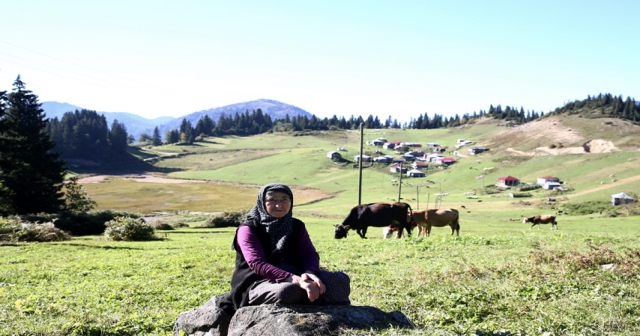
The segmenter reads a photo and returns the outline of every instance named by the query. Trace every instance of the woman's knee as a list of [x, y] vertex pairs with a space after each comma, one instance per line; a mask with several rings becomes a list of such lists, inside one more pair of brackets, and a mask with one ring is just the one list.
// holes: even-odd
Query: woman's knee
[[282, 304], [299, 304], [303, 303], [308, 302], [306, 291], [294, 284], [290, 284], [281, 287], [275, 294], [276, 302]]

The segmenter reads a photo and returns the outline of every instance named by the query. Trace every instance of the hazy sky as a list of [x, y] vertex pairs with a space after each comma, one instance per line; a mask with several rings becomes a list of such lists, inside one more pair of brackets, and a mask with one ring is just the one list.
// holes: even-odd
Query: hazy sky
[[129, 112], [149, 118], [167, 115], [177, 117], [205, 109], [262, 98], [273, 99], [297, 106], [319, 116], [377, 115], [383, 120], [390, 115], [403, 122], [422, 113], [452, 115], [488, 109], [489, 105], [502, 104], [547, 112], [569, 101], [586, 98], [588, 94], [609, 93], [640, 98], [640, 1], [372, 1], [214, 1], [118, 1], [3, 1], [0, 22], [0, 90], [9, 90], [18, 73], [41, 101], [64, 102], [100, 111]]

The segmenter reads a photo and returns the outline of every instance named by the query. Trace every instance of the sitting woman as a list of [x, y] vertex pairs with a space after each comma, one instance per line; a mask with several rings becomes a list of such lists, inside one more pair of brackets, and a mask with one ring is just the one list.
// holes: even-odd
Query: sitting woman
[[244, 223], [237, 229], [233, 244], [236, 254], [236, 264], [231, 283], [231, 291], [226, 301], [233, 304], [233, 311], [245, 306], [276, 303], [285, 304], [350, 304], [350, 279], [345, 273], [321, 271], [319, 267], [319, 256], [313, 245], [303, 222], [292, 217], [293, 195], [289, 187], [282, 184], [273, 183], [261, 187], [257, 197], [257, 203], [248, 214]]

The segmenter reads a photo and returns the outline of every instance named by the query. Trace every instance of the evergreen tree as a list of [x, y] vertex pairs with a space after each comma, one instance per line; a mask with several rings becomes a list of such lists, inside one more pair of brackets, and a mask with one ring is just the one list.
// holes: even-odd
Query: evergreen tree
[[156, 126], [153, 132], [152, 141], [153, 146], [158, 146], [162, 144], [162, 139], [161, 139], [158, 127]]
[[46, 132], [47, 120], [36, 95], [25, 88], [25, 84], [18, 75], [14, 83], [12, 92], [8, 95], [2, 94], [2, 103], [0, 103], [0, 175], [0, 211], [9, 214], [27, 214], [43, 212], [54, 213], [60, 211], [63, 204], [61, 188], [66, 170], [64, 162], [58, 159], [60, 154], [52, 151], [56, 145]]

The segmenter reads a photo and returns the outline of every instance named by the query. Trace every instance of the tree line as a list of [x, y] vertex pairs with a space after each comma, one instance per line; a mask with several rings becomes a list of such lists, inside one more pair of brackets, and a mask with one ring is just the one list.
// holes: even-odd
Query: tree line
[[601, 93], [596, 96], [589, 95], [586, 99], [567, 103], [562, 107], [556, 109], [553, 113], [554, 115], [566, 112], [570, 114], [579, 113], [588, 110], [585, 112], [592, 112], [593, 117], [607, 117], [618, 118], [635, 122], [640, 122], [640, 105], [633, 98], [627, 97], [624, 101], [622, 95], [614, 96], [608, 93], [604, 94]]
[[60, 153], [61, 157], [65, 159], [81, 159], [90, 160], [98, 162], [117, 161], [127, 156], [127, 148], [129, 141], [129, 137], [125, 125], [115, 120], [114, 120], [109, 129], [105, 116], [99, 114], [95, 111], [82, 109], [84, 110], [72, 112], [66, 112], [60, 121], [57, 117], [50, 120], [46, 125], [45, 129], [55, 144], [54, 151]]
[[[420, 129], [435, 129], [445, 127], [453, 127], [468, 123], [483, 117], [490, 117], [495, 119], [508, 121], [514, 124], [521, 124], [538, 118], [544, 114], [533, 111], [525, 111], [523, 107], [519, 109], [507, 106], [503, 109], [500, 104], [495, 107], [491, 105], [488, 111], [473, 112], [472, 114], [467, 113], [462, 116], [456, 115], [450, 118], [436, 113], [430, 117], [427, 112], [405, 123], [400, 123], [390, 116], [384, 120], [380, 120], [377, 116], [369, 115], [366, 119], [361, 116], [355, 117], [352, 114], [349, 118], [333, 116], [329, 118], [319, 118], [314, 115], [309, 116], [301, 115], [291, 117], [287, 115], [283, 118], [272, 120], [270, 116], [258, 109], [251, 112], [247, 111], [230, 115], [222, 114], [216, 124], [209, 116], [204, 115], [198, 122], [194, 128], [189, 120], [183, 119], [180, 128], [167, 131], [164, 136], [164, 143], [170, 144], [182, 142], [187, 143], [193, 143], [198, 136], [219, 136], [230, 135], [245, 136], [259, 134], [267, 132], [285, 132], [357, 129], [361, 123], [368, 129], [392, 128], [397, 129], [403, 128]], [[151, 142], [152, 137], [157, 144], [157, 127], [153, 137], [146, 134], [141, 135], [139, 141]]]

